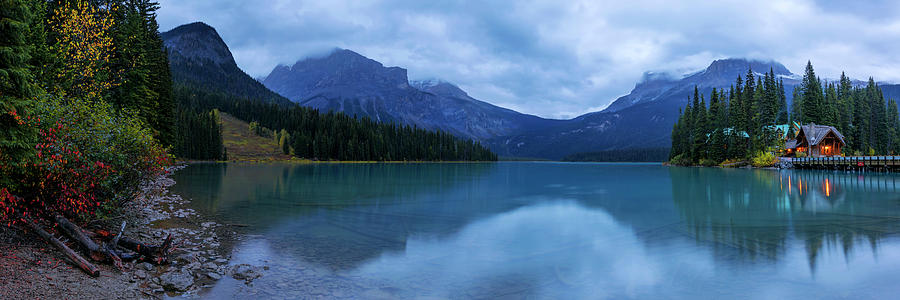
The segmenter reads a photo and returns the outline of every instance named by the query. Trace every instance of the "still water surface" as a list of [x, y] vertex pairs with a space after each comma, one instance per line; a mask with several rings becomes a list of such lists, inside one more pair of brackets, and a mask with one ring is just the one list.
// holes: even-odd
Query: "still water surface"
[[752, 299], [819, 298], [890, 298], [900, 295], [900, 175], [892, 174], [664, 167], [656, 164], [612, 164], [505, 162], [468, 164], [194, 164], [176, 173], [173, 191], [193, 200], [192, 207], [223, 222], [250, 225], [240, 231], [245, 237], [233, 247], [232, 264], [245, 263], [270, 266], [251, 286], [227, 277], [219, 281], [204, 297], [213, 298], [471, 298], [548, 299], [649, 298], [748, 298]]

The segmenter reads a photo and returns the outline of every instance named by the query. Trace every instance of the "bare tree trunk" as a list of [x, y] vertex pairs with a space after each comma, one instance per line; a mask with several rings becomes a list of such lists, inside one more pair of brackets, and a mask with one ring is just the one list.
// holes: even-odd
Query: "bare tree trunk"
[[55, 218], [60, 228], [76, 242], [84, 247], [94, 259], [99, 261], [106, 258], [113, 262], [120, 271], [124, 269], [121, 258], [113, 251], [109, 251], [108, 247], [102, 247], [86, 236], [80, 227], [72, 223], [67, 219], [57, 214]]
[[83, 258], [70, 248], [47, 232], [39, 225], [29, 220], [30, 221], [26, 221], [35, 232], [50, 243], [56, 247], [68, 257], [73, 262], [80, 268], [93, 277], [98, 277], [100, 273], [98, 268]]

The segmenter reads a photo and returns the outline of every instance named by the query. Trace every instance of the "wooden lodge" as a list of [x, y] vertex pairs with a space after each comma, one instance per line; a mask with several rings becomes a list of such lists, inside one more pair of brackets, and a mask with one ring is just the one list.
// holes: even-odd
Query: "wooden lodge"
[[799, 153], [805, 153], [809, 157], [818, 157], [841, 156], [842, 150], [846, 144], [843, 136], [838, 130], [831, 126], [821, 125], [811, 123], [807, 125], [801, 126], [800, 125], [795, 139], [787, 141], [785, 147], [785, 156], [795, 156]]

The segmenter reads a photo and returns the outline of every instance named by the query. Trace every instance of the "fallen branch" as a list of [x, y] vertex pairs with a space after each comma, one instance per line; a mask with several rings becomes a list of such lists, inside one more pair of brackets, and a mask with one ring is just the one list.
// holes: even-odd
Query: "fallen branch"
[[[154, 245], [148, 244], [123, 236], [119, 237], [119, 240], [116, 244], [118, 247], [132, 251], [136, 253], [133, 257], [126, 254], [118, 253], [123, 260], [128, 260], [142, 257], [147, 261], [157, 264], [164, 264], [168, 262], [168, 257], [175, 249], [174, 241], [171, 235], [167, 235], [163, 243], [159, 245]], [[102, 240], [108, 240], [115, 239], [118, 235], [114, 236], [109, 232], [105, 230], [97, 230], [96, 232], [84, 231], [84, 234], [92, 238], [98, 238]]]
[[115, 247], [117, 246], [121, 236], [122, 235], [126, 225], [126, 221], [123, 221], [120, 227], [120, 229], [118, 233], [116, 235], [112, 242], [112, 246]]
[[50, 243], [56, 247], [62, 252], [80, 268], [93, 277], [98, 277], [100, 274], [99, 269], [79, 255], [74, 251], [63, 243], [51, 235], [39, 225], [31, 221], [26, 221], [35, 232]]
[[67, 219], [57, 214], [55, 218], [59, 227], [77, 243], [87, 250], [93, 259], [101, 261], [105, 258], [113, 262], [119, 270], [124, 270], [122, 263], [122, 259], [117, 255], [115, 251], [109, 251], [108, 247], [102, 247], [86, 236], [80, 227], [72, 223]]
[[148, 245], [126, 237], [122, 237], [119, 241], [118, 246], [135, 252], [149, 260], [157, 264], [164, 264], [168, 262], [169, 255], [174, 249], [172, 236], [169, 234], [161, 245]]

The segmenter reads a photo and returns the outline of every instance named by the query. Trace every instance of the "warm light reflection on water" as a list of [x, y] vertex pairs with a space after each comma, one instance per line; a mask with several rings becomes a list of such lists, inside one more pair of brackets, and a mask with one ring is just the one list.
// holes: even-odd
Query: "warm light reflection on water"
[[194, 165], [176, 174], [176, 191], [194, 199], [195, 208], [228, 222], [246, 224], [248, 237], [236, 246], [232, 263], [267, 265], [271, 269], [251, 286], [226, 277], [204, 296], [211, 298], [349, 298], [353, 299], [440, 298], [530, 298], [571, 299], [623, 298], [747, 298], [770, 299], [799, 298], [885, 298], [900, 293], [896, 280], [900, 274], [900, 205], [896, 174], [694, 168], [669, 168], [657, 165], [533, 163], [500, 163], [494, 164], [246, 165]]

